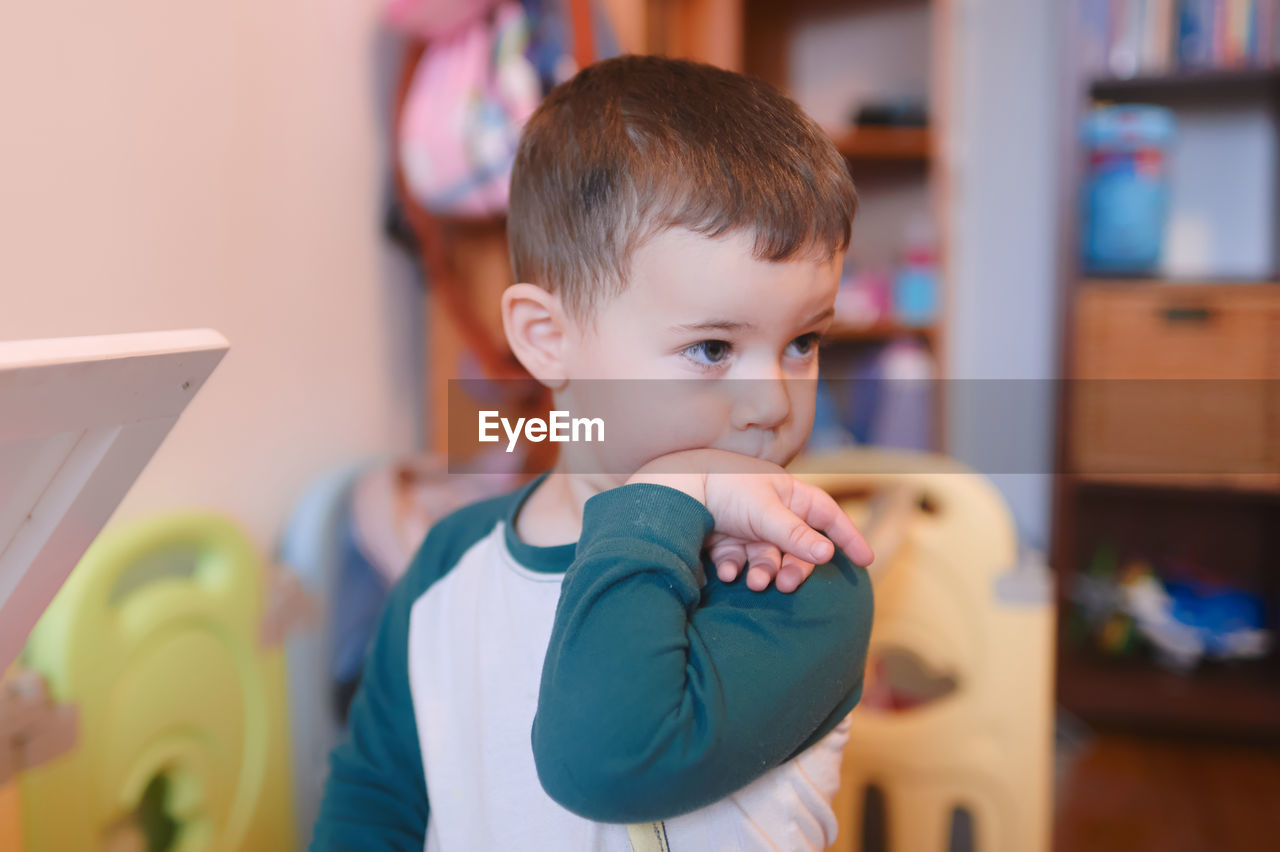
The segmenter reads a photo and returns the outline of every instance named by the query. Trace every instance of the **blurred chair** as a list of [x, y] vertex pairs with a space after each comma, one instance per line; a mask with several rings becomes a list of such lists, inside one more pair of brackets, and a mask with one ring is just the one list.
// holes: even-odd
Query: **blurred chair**
[[798, 459], [791, 471], [835, 496], [869, 537], [878, 557], [871, 568], [876, 600], [863, 701], [856, 710], [835, 807], [840, 826], [836, 852], [949, 852], [1047, 852], [1050, 843], [1054, 608], [1048, 573], [1041, 564], [1019, 566], [1014, 525], [1003, 499], [987, 480], [946, 457], [928, 454], [852, 450]]

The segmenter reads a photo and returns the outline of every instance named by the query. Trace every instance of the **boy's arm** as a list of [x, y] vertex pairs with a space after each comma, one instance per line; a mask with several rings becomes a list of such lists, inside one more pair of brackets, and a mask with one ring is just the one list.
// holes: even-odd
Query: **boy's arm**
[[366, 660], [359, 688], [351, 705], [348, 738], [334, 751], [311, 846], [311, 850], [423, 849], [429, 807], [408, 676], [408, 630], [410, 610], [415, 598], [404, 580], [393, 591]]
[[566, 574], [546, 658], [532, 742], [540, 780], [548, 793], [569, 810], [602, 822], [635, 822], [674, 817], [725, 797], [820, 739], [858, 702], [873, 609], [869, 577], [839, 552], [793, 593], [751, 591], [744, 583], [724, 584], [711, 575], [699, 590], [700, 549], [714, 522], [707, 508], [688, 494], [662, 485], [636, 483], [595, 495], [587, 502], [575, 561]]

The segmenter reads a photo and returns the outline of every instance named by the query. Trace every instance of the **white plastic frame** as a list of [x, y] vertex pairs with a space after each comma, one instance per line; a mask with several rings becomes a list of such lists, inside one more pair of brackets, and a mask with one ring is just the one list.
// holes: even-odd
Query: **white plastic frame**
[[180, 415], [225, 354], [229, 343], [214, 330], [200, 330], [0, 342], [0, 673], [14, 660], [33, 626], [137, 478]]

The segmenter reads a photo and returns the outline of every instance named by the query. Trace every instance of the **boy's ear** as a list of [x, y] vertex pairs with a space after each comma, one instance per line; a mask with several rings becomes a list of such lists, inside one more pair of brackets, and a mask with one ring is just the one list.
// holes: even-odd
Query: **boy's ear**
[[528, 283], [515, 283], [503, 292], [501, 307], [504, 332], [514, 355], [536, 380], [553, 390], [558, 390], [566, 380], [564, 365], [565, 317], [559, 297], [536, 285]]

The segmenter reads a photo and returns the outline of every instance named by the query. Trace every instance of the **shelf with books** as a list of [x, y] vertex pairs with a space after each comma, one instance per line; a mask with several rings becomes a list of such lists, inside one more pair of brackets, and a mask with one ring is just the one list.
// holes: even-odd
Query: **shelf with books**
[[1280, 0], [1081, 0], [1081, 23], [1078, 54], [1083, 58], [1083, 70], [1090, 75], [1121, 78], [1144, 77], [1219, 69], [1252, 69], [1269, 67], [1280, 54]]
[[[1273, 649], [1265, 659], [1202, 663], [1185, 675], [1163, 667], [1149, 635], [1121, 649], [1114, 636], [1083, 640], [1068, 627], [1078, 590], [1097, 589], [1099, 549], [1112, 540], [1121, 556], [1119, 577], [1141, 580], [1143, 565], [1166, 591], [1193, 578], [1225, 592], [1253, 595], [1265, 611], [1265, 631], [1280, 628], [1280, 473], [1276, 424], [1280, 415], [1280, 358], [1279, 235], [1271, 196], [1280, 161], [1273, 130], [1280, 88], [1280, 0], [1082, 0], [1070, 51], [1071, 87], [1064, 89], [1064, 209], [1060, 271], [1063, 310], [1052, 550], [1060, 602], [1059, 698], [1066, 707], [1091, 722], [1189, 729], [1224, 735], [1280, 732], [1280, 657]], [[1162, 243], [1150, 274], [1129, 276], [1086, 270], [1090, 219], [1078, 215], [1098, 176], [1085, 150], [1098, 139], [1080, 134], [1087, 112], [1100, 101], [1163, 106], [1175, 120], [1175, 143], [1166, 149], [1168, 205], [1161, 225]], [[1154, 380], [1149, 388], [1123, 387], [1094, 379]], [[1187, 598], [1201, 603], [1214, 597], [1200, 588]], [[1123, 618], [1105, 625], [1124, 634]]]

